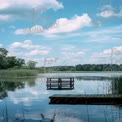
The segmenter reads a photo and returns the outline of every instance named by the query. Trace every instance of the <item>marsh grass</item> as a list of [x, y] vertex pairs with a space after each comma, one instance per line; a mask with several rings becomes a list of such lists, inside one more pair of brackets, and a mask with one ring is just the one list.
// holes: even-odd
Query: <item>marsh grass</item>
[[38, 73], [38, 71], [36, 70], [22, 69], [14, 69], [10, 70], [0, 70], [0, 78], [18, 78], [25, 77], [36, 76]]
[[119, 77], [114, 77], [113, 80], [112, 84], [113, 88], [113, 90], [115, 93], [116, 94], [121, 94], [122, 96], [122, 76], [117, 76]]

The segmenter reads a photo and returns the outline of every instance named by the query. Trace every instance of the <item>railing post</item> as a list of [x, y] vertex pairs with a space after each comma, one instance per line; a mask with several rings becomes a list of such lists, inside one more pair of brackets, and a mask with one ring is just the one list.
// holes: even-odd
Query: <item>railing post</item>
[[61, 89], [62, 87], [62, 82], [61, 78], [58, 78], [58, 88]]
[[48, 77], [47, 79], [47, 90], [48, 88]]
[[70, 78], [70, 88], [72, 88], [72, 78]]
[[50, 79], [50, 90], [51, 88], [51, 77]]

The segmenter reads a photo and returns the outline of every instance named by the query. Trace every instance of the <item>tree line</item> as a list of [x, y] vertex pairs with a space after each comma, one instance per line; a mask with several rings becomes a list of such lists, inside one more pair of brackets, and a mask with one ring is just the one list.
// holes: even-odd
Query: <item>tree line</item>
[[45, 69], [48, 71], [122, 71], [122, 64], [77, 64], [79, 65], [71, 66], [60, 66], [46, 67]]
[[[122, 71], [122, 64], [78, 64], [74, 66], [57, 66], [47, 67], [43, 67], [47, 70], [45, 71]], [[34, 69], [36, 66], [37, 62], [33, 61], [31, 61], [31, 60], [26, 63], [25, 64], [25, 60], [21, 58], [17, 58], [16, 56], [8, 56], [8, 51], [6, 49], [2, 48], [0, 48], [0, 69], [18, 68], [25, 68]], [[41, 68], [43, 68], [42, 66]]]
[[26, 63], [25, 64], [25, 60], [21, 58], [17, 58], [16, 56], [8, 56], [8, 51], [4, 48], [0, 48], [0, 69], [4, 69], [17, 68], [27, 68], [31, 69], [35, 68], [36, 64], [36, 62], [35, 61], [31, 61], [31, 60]]

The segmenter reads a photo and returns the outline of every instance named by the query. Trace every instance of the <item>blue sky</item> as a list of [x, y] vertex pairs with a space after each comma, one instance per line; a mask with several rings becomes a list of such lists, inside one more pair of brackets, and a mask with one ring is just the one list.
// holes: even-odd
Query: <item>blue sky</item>
[[42, 66], [47, 65], [47, 66], [60, 65], [65, 65], [88, 64], [114, 63], [121, 64], [122, 44], [122, 0], [91, 0], [93, 1], [85, 0], [25, 0], [11, 0], [13, 1], [7, 0], [0, 0], [0, 47], [6, 48], [9, 52], [8, 56], [15, 56], [23, 58], [27, 61], [32, 60], [38, 62], [38, 66]]

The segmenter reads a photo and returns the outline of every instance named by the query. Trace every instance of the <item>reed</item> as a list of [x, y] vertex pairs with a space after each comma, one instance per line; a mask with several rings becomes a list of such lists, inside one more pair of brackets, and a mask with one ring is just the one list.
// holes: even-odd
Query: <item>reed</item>
[[23, 69], [14, 69], [10, 70], [0, 70], [0, 78], [19, 78], [24, 77], [35, 76], [39, 73], [38, 72], [37, 70]]

